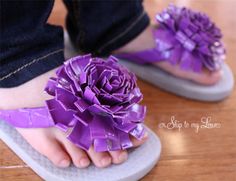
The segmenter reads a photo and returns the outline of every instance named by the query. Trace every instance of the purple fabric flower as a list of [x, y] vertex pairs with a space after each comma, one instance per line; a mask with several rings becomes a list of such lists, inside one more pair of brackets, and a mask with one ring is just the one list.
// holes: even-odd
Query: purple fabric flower
[[65, 62], [64, 66], [60, 67], [56, 73], [57, 77], [50, 79], [45, 89], [48, 94], [49, 94], [55, 97], [53, 99], [46, 101], [47, 106], [53, 120], [57, 126], [68, 134], [67, 138], [79, 147], [88, 150], [91, 145], [94, 145], [96, 151], [118, 150], [132, 147], [132, 144], [129, 138], [129, 135], [133, 135], [138, 139], [142, 139], [144, 132], [144, 127], [142, 126], [147, 108], [138, 104], [142, 99], [142, 95], [139, 88], [137, 87], [135, 75], [122, 66], [117, 63], [117, 59], [111, 56], [106, 60], [99, 58], [92, 58], [91, 55], [73, 57]]
[[174, 65], [178, 63], [182, 69], [189, 69], [197, 72], [201, 71], [203, 66], [212, 71], [219, 69], [225, 57], [225, 51], [224, 47], [221, 42], [222, 35], [221, 34], [220, 29], [216, 27], [214, 23], [210, 20], [208, 16], [204, 14], [199, 12], [195, 12], [189, 9], [185, 8], [181, 8], [171, 5], [161, 13], [156, 15], [156, 19], [160, 26], [154, 32], [156, 39], [157, 46], [157, 50], [162, 54], [163, 58], [169, 61]]

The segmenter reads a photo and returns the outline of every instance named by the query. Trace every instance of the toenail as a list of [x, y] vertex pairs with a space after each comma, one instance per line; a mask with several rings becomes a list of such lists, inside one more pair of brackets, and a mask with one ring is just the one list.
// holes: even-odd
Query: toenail
[[146, 139], [148, 137], [148, 133], [146, 132], [145, 131], [143, 138]]
[[106, 166], [110, 164], [111, 162], [111, 158], [109, 157], [105, 157], [101, 159], [101, 164], [102, 166]]
[[220, 76], [223, 76], [224, 75], [224, 71], [222, 70], [219, 71]]
[[59, 164], [60, 167], [68, 167], [70, 163], [70, 161], [65, 159], [65, 160], [60, 161]]
[[119, 157], [119, 161], [123, 161], [127, 160], [128, 156], [126, 152], [124, 152], [120, 154]]
[[90, 161], [86, 158], [82, 158], [81, 160], [80, 158], [80, 165], [83, 167], [85, 167], [89, 165]]

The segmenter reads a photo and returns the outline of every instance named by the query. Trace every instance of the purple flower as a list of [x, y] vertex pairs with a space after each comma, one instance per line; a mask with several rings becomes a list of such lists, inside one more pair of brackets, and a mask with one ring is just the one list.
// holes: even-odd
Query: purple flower
[[182, 69], [191, 69], [197, 72], [201, 70], [203, 66], [212, 71], [219, 69], [225, 57], [225, 51], [224, 47], [221, 42], [222, 35], [220, 29], [216, 27], [214, 23], [210, 20], [208, 16], [204, 14], [199, 12], [195, 12], [189, 9], [185, 8], [181, 8], [171, 5], [165, 10], [156, 16], [159, 26], [155, 32], [156, 41], [157, 43], [158, 51], [163, 54], [163, 58], [167, 59], [170, 63], [175, 64], [179, 63]]
[[96, 151], [101, 151], [125, 149], [133, 146], [128, 135], [132, 135], [139, 139], [143, 138], [144, 130], [142, 123], [144, 120], [146, 109], [147, 108], [138, 104], [142, 99], [142, 95], [136, 83], [136, 78], [134, 74], [130, 72], [124, 67], [118, 64], [116, 58], [111, 56], [106, 60], [99, 58], [92, 58], [91, 55], [73, 57], [65, 62], [64, 65], [57, 70], [57, 77], [50, 79], [45, 89], [48, 94], [49, 94], [55, 97], [53, 99], [46, 101], [47, 106], [52, 118], [57, 126], [68, 134], [68, 139], [81, 148], [88, 150], [91, 145], [94, 145]]

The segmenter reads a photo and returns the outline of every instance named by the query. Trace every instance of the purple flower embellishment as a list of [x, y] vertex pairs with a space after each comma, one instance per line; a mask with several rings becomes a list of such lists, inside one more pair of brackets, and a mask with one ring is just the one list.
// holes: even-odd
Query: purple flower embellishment
[[102, 151], [126, 149], [126, 148], [133, 147], [129, 137], [130, 134], [140, 140], [143, 136], [145, 131], [142, 123], [143, 123], [146, 111], [146, 107], [138, 104], [142, 99], [142, 95], [136, 83], [136, 78], [134, 74], [130, 72], [124, 67], [118, 64], [116, 58], [111, 56], [106, 60], [99, 58], [92, 58], [91, 55], [85, 55], [72, 58], [65, 62], [63, 66], [58, 69], [56, 73], [57, 77], [50, 79], [45, 89], [48, 94], [54, 96], [54, 98], [46, 101], [49, 112], [56, 126], [67, 133], [67, 138], [79, 147], [88, 150], [91, 145], [94, 145], [95, 151]]
[[216, 27], [214, 23], [210, 20], [208, 16], [204, 14], [199, 12], [195, 12], [189, 9], [185, 8], [181, 8], [171, 5], [161, 13], [156, 15], [156, 19], [158, 23], [158, 28], [154, 32], [154, 36], [156, 37], [157, 51], [162, 55], [163, 59], [167, 60], [174, 65], [178, 63], [182, 69], [189, 70], [189, 69], [197, 72], [201, 71], [203, 66], [212, 71], [216, 70], [220, 68], [222, 63], [225, 58], [225, 51], [224, 47], [221, 42], [222, 35], [220, 29]]

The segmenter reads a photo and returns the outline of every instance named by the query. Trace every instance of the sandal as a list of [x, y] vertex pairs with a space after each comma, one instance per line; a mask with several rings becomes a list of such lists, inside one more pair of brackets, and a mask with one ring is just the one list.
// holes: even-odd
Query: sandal
[[[44, 90], [54, 98], [45, 101], [45, 106], [36, 108], [27, 108], [12, 110], [0, 110], [0, 138], [25, 162], [40, 176], [46, 180], [56, 180], [60, 181], [77, 180], [107, 180], [137, 180], [147, 174], [155, 165], [160, 155], [161, 146], [159, 138], [149, 129], [143, 125], [146, 111], [146, 107], [138, 104], [142, 99], [142, 95], [136, 83], [136, 77], [124, 67], [118, 64], [116, 58], [111, 56], [106, 60], [99, 58], [92, 58], [91, 55], [84, 55], [75, 57], [68, 60], [56, 72], [57, 77], [50, 78]], [[62, 131], [67, 133], [67, 139], [80, 148], [87, 150], [93, 145], [97, 152], [129, 149], [129, 157], [125, 163], [118, 165], [112, 165], [108, 168], [100, 169], [92, 165], [85, 169], [79, 169], [74, 166], [68, 168], [62, 169], [55, 166], [46, 158], [31, 147], [20, 135], [13, 127], [24, 128], [46, 128], [52, 126], [56, 127]], [[130, 149], [133, 145], [129, 137], [130, 134], [140, 140], [143, 136], [145, 131], [149, 131], [149, 138], [146, 143], [135, 149]]]
[[[127, 67], [138, 76], [142, 79], [153, 84], [162, 89], [180, 96], [196, 100], [207, 101], [218, 101], [223, 99], [229, 95], [233, 88], [234, 80], [232, 72], [228, 66], [223, 62], [225, 57], [225, 50], [221, 40], [222, 35], [220, 31], [210, 20], [205, 14], [193, 11], [186, 8], [181, 8], [171, 5], [161, 13], [156, 15], [156, 19], [158, 23], [158, 27], [153, 30], [153, 37], [156, 43], [156, 47], [155, 48], [133, 53], [125, 53], [114, 55], [121, 60], [121, 63]], [[179, 65], [181, 69], [201, 73], [203, 67], [210, 71], [214, 71], [221, 68], [223, 75], [220, 80], [216, 84], [208, 86], [199, 84], [189, 80], [182, 79], [170, 74], [151, 64], [153, 62], [167, 61], [173, 65]]]

